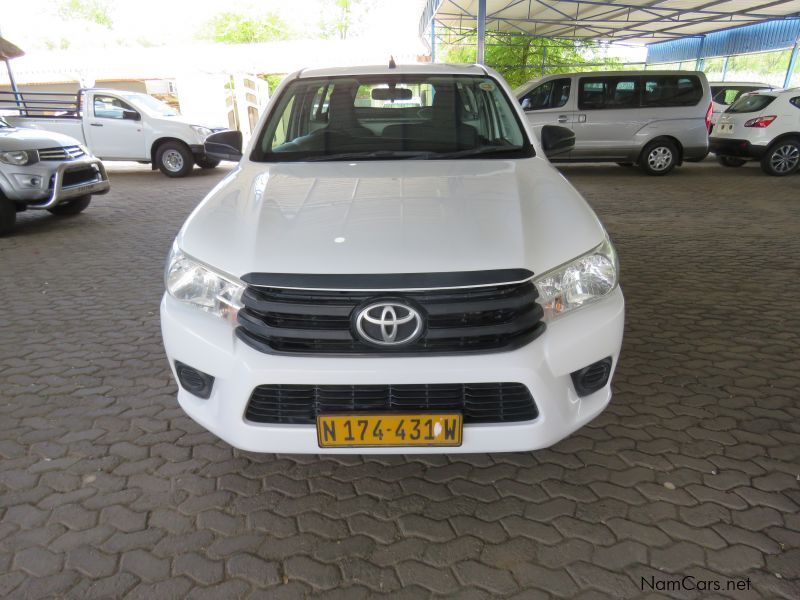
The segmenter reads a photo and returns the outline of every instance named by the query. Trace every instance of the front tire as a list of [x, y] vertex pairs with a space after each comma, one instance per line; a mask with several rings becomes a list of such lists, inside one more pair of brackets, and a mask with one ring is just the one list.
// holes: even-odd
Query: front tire
[[212, 159], [206, 156], [195, 157], [195, 163], [203, 169], [214, 169], [220, 164], [220, 160]]
[[676, 145], [671, 140], [656, 140], [648, 144], [644, 149], [640, 158], [639, 163], [640, 168], [647, 174], [657, 176], [661, 176], [666, 174], [673, 170], [677, 163], [678, 157], [678, 150]]
[[743, 166], [747, 161], [741, 158], [730, 156], [721, 155], [717, 155], [717, 162], [722, 166], [734, 168]]
[[161, 172], [167, 176], [177, 178], [186, 176], [192, 171], [194, 164], [194, 158], [189, 148], [183, 143], [170, 141], [160, 145], [156, 153], [156, 163]]
[[89, 205], [91, 201], [91, 195], [86, 195], [74, 199], [64, 203], [59, 204], [47, 210], [51, 213], [58, 216], [64, 216], [77, 215], [86, 209]]
[[764, 172], [773, 176], [784, 176], [789, 175], [797, 171], [800, 166], [800, 141], [796, 139], [786, 139], [778, 142], [769, 148], [761, 160], [761, 167]]
[[0, 193], [0, 236], [6, 235], [12, 232], [15, 225], [17, 209], [13, 202], [4, 197]]

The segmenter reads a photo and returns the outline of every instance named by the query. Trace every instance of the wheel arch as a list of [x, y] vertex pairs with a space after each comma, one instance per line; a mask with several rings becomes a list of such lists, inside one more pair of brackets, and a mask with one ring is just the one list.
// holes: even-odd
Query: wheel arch
[[771, 149], [777, 144], [784, 141], [789, 140], [794, 140], [800, 143], [800, 132], [785, 132], [778, 136], [767, 145], [767, 152]]
[[156, 157], [159, 147], [165, 143], [170, 142], [176, 142], [186, 147], [186, 148], [191, 154], [191, 149], [189, 145], [183, 139], [172, 137], [166, 136], [159, 138], [152, 143], [150, 151], [151, 165], [156, 169]]
[[672, 142], [677, 147], [678, 155], [676, 158], [676, 166], [680, 166], [683, 161], [684, 148], [680, 141], [676, 137], [669, 135], [662, 134], [653, 137], [643, 144], [636, 161], [638, 165], [641, 161], [648, 146], [655, 142], [664, 140]]

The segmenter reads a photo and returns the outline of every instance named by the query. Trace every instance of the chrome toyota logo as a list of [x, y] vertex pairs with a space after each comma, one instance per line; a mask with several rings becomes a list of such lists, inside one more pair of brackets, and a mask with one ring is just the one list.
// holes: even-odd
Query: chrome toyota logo
[[358, 334], [363, 340], [369, 343], [381, 346], [397, 346], [411, 343], [419, 337], [423, 329], [423, 321], [419, 312], [410, 306], [399, 302], [385, 301], [379, 301], [362, 308], [355, 318], [355, 327]]

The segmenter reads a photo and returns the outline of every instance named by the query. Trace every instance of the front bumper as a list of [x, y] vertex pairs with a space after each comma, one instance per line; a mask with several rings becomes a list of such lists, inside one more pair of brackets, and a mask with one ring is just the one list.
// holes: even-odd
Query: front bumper
[[759, 160], [766, 152], [767, 146], [752, 144], [749, 140], [712, 137], [709, 140], [710, 151], [716, 155], [729, 156]]
[[[570, 373], [610, 355], [616, 368], [622, 339], [624, 320], [624, 298], [619, 287], [606, 298], [549, 324], [546, 332], [531, 343], [513, 351], [490, 354], [419, 357], [323, 357], [271, 355], [258, 352], [236, 339], [232, 324], [164, 295], [161, 305], [161, 325], [167, 355], [174, 374], [176, 360], [216, 377], [210, 397], [206, 401], [179, 388], [178, 401], [187, 414], [201, 425], [235, 447], [253, 452], [316, 454], [412, 454], [528, 451], [551, 446], [592, 420], [607, 406], [611, 396], [610, 382], [600, 390], [582, 398], [575, 392]], [[519, 423], [464, 424], [463, 445], [456, 447], [319, 448], [314, 425], [286, 425], [251, 423], [243, 418], [247, 403], [254, 388], [265, 383], [351, 385], [355, 384], [460, 383], [492, 381], [520, 382], [528, 386], [540, 412], [536, 419]]]
[[[49, 209], [56, 205], [80, 196], [105, 194], [110, 190], [110, 183], [102, 161], [95, 158], [84, 158], [63, 162], [57, 166], [47, 161], [42, 161], [33, 165], [8, 169], [9, 173], [4, 174], [3, 185], [4, 192], [12, 201], [25, 203], [26, 207], [32, 209]], [[68, 172], [80, 171], [92, 168], [96, 172], [92, 178], [82, 180], [74, 184], [68, 183]], [[36, 178], [40, 183], [35, 186], [21, 185], [20, 180]]]

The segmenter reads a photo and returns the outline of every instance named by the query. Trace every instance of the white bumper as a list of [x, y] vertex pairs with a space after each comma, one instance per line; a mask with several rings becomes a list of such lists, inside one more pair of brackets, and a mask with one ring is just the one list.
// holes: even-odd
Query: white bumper
[[[619, 287], [606, 298], [549, 324], [545, 333], [526, 346], [513, 351], [479, 355], [420, 357], [317, 357], [269, 355], [257, 351], [236, 339], [232, 325], [165, 295], [161, 305], [162, 332], [171, 369], [177, 360], [214, 376], [215, 380], [211, 396], [204, 401], [180, 388], [178, 399], [181, 406], [195, 421], [233, 446], [248, 451], [274, 453], [397, 454], [468, 453], [528, 451], [551, 446], [592, 420], [605, 408], [611, 397], [610, 382], [602, 389], [581, 399], [577, 396], [569, 374], [610, 355], [616, 368], [621, 345], [624, 321], [624, 300]], [[254, 388], [263, 384], [332, 384], [337, 385], [428, 383], [473, 383], [477, 382], [520, 382], [528, 387], [538, 407], [539, 415], [535, 420], [516, 423], [464, 424], [463, 446], [435, 448], [319, 448], [314, 425], [285, 425], [252, 423], [243, 418], [247, 403]]]

